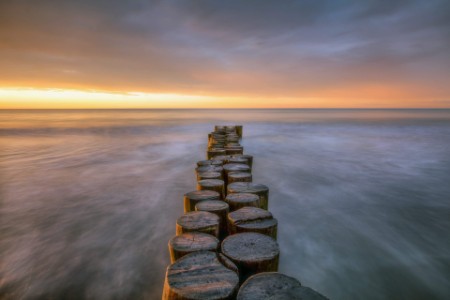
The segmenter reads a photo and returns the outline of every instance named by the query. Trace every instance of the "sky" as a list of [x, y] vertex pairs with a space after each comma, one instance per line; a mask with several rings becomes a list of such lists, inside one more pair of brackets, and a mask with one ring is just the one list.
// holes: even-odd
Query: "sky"
[[285, 0], [165, 0], [161, 1], [121, 0], [0, 0], [0, 108], [260, 108], [450, 108], [450, 0], [393, 1]]

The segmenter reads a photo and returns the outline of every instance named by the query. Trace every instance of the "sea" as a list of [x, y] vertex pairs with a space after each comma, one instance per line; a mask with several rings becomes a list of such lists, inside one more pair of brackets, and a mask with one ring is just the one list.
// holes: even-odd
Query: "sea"
[[168, 240], [175, 235], [175, 221], [183, 212], [183, 194], [196, 189], [195, 164], [206, 157], [207, 135], [217, 124], [243, 124], [243, 151], [254, 156], [253, 181], [269, 186], [269, 209], [278, 220], [278, 242], [281, 250], [279, 271], [297, 279], [331, 299], [428, 299], [450, 299], [450, 109], [353, 109], [193, 110], [0, 110], [0, 299], [160, 299], [166, 270], [169, 263]]

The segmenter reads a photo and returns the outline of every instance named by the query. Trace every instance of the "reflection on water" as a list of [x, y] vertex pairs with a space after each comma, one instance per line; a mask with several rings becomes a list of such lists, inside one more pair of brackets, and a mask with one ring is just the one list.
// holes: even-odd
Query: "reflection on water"
[[270, 209], [279, 220], [279, 241], [281, 248], [280, 271], [295, 277], [333, 299], [450, 299], [450, 196], [450, 110], [223, 110], [141, 110], [117, 111], [0, 111], [0, 197], [0, 299], [158, 299], [161, 295], [165, 269], [168, 263], [167, 241], [175, 232], [175, 220], [182, 212], [182, 195], [195, 188], [194, 162], [203, 159], [207, 133], [217, 122], [244, 123], [244, 145], [247, 153], [255, 155], [254, 180], [270, 186]]

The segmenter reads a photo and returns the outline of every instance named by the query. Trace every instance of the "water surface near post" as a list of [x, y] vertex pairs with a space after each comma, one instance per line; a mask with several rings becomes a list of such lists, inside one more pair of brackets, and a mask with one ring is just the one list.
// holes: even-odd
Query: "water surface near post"
[[270, 186], [270, 210], [279, 221], [278, 235], [281, 251], [280, 270], [333, 299], [445, 299], [450, 297], [450, 242], [448, 238], [450, 221], [450, 110], [69, 110], [0, 111], [0, 225], [1, 277], [0, 296], [7, 299], [33, 299], [49, 297], [61, 299], [158, 299], [161, 295], [165, 269], [169, 262], [167, 242], [175, 233], [174, 220], [183, 213], [183, 194], [195, 189], [194, 162], [203, 159], [207, 133], [215, 123], [244, 124], [244, 152], [254, 155], [254, 182]]

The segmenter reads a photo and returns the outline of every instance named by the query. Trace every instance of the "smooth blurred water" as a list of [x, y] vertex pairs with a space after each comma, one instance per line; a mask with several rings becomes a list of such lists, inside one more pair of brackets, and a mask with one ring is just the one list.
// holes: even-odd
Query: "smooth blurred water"
[[305, 284], [334, 299], [450, 299], [450, 110], [118, 110], [8, 111], [0, 111], [0, 299], [160, 299], [165, 270], [169, 262], [167, 242], [175, 233], [175, 220], [182, 212], [182, 195], [195, 189], [194, 163], [204, 158], [207, 135], [216, 123], [243, 123], [245, 152], [254, 155], [254, 181], [270, 186], [269, 208], [279, 221], [279, 242], [281, 249], [280, 271], [300, 279]]

